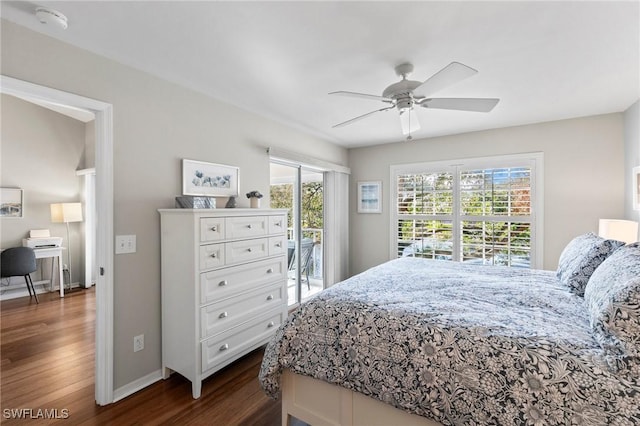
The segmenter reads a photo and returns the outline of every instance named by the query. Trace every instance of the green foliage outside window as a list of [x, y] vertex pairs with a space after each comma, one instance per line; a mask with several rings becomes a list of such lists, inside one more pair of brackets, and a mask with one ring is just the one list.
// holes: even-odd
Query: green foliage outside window
[[[302, 214], [301, 223], [303, 229], [323, 229], [323, 182], [309, 182], [302, 184]], [[288, 227], [293, 229], [293, 219], [292, 215], [293, 209], [293, 184], [282, 184], [278, 185], [271, 185], [270, 192], [271, 208], [285, 208], [289, 210], [288, 217]]]

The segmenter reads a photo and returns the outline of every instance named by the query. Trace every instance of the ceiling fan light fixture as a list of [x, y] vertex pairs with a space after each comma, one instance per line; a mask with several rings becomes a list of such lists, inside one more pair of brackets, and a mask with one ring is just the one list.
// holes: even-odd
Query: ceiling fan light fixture
[[400, 121], [403, 135], [407, 135], [411, 136], [412, 133], [416, 132], [421, 129], [415, 109], [409, 109], [400, 112]]
[[40, 23], [47, 25], [57, 26], [62, 29], [67, 29], [68, 25], [68, 21], [66, 16], [60, 12], [53, 9], [48, 8], [44, 7], [36, 7], [35, 14]]

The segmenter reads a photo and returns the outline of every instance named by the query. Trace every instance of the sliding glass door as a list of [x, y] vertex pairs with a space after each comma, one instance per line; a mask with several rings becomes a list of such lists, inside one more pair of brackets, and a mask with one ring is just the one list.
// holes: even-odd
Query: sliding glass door
[[324, 206], [324, 173], [291, 163], [271, 161], [270, 208], [285, 208], [289, 210], [288, 217], [288, 301], [290, 306], [304, 301], [324, 288], [323, 269]]

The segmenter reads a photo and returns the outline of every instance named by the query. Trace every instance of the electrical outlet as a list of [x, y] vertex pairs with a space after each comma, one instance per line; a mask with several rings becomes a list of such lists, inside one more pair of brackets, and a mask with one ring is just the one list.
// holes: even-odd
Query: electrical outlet
[[117, 235], [115, 238], [115, 253], [117, 254], [136, 253], [136, 235]]
[[140, 334], [142, 335], [135, 336], [134, 339], [134, 345], [133, 349], [135, 353], [144, 349], [144, 334]]

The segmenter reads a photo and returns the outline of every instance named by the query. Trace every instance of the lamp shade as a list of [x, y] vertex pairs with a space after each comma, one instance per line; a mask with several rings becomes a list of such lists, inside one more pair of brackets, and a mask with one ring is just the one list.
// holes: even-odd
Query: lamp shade
[[56, 203], [50, 205], [51, 213], [51, 221], [55, 223], [59, 223], [80, 222], [83, 220], [82, 211], [82, 203]]
[[628, 244], [638, 241], [638, 222], [626, 220], [604, 219], [599, 219], [599, 236], [608, 239], [612, 239], [624, 242]]

